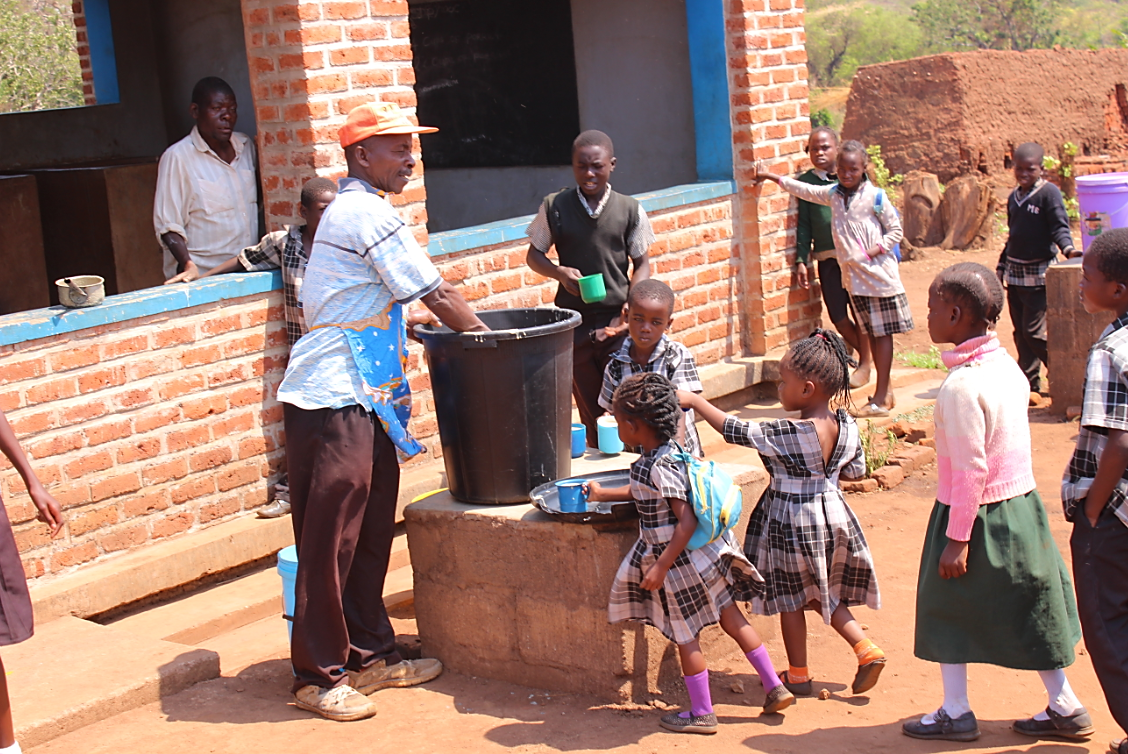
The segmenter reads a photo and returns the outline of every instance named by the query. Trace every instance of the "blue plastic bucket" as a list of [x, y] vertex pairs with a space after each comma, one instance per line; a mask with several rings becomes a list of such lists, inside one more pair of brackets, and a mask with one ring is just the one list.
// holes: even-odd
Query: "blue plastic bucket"
[[617, 423], [614, 417], [605, 415], [597, 418], [598, 446], [600, 451], [606, 454], [616, 454], [623, 451], [624, 445], [619, 436]]
[[583, 486], [587, 480], [568, 479], [556, 482], [560, 504], [560, 511], [565, 512], [586, 512], [587, 508], [586, 497], [583, 491]]
[[571, 458], [578, 458], [584, 455], [586, 447], [586, 425], [573, 423], [571, 426]]
[[292, 638], [292, 618], [294, 614], [296, 601], [295, 592], [296, 579], [298, 564], [296, 547], [292, 545], [280, 550], [277, 557], [277, 571], [282, 578], [284, 611], [283, 617], [287, 620], [288, 631]]
[[1110, 229], [1128, 227], [1128, 173], [1107, 173], [1077, 177], [1075, 181], [1080, 213], [1083, 250], [1087, 250], [1093, 239]]

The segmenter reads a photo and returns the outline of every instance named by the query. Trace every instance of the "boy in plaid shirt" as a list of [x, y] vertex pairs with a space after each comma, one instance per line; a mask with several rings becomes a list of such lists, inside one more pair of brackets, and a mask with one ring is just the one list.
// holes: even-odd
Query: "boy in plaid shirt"
[[[1117, 316], [1090, 351], [1086, 374], [1082, 415], [1076, 448], [1062, 480], [1062, 499], [1066, 518], [1074, 523], [1071, 545], [1075, 587], [1084, 640], [1114, 720], [1128, 731], [1128, 229], [1115, 229], [1096, 238], [1084, 257], [1080, 292], [1086, 312], [1111, 311]], [[1110, 748], [1115, 754], [1128, 754], [1128, 738], [1114, 741]]]
[[[657, 372], [669, 379], [677, 389], [701, 394], [703, 389], [693, 356], [686, 346], [670, 339], [666, 333], [671, 323], [675, 302], [674, 292], [667, 284], [653, 279], [637, 282], [630, 290], [624, 316], [628, 324], [629, 335], [605, 367], [599, 405], [608, 412], [612, 411], [614, 392], [627, 377], [646, 372]], [[701, 458], [703, 453], [692, 409], [684, 414], [684, 427], [680, 429], [678, 439], [689, 453]]]
[[1047, 304], [1045, 281], [1046, 268], [1057, 258], [1058, 248], [1067, 259], [1079, 254], [1073, 247], [1068, 217], [1060, 190], [1043, 178], [1042, 160], [1045, 153], [1040, 145], [1031, 142], [1022, 144], [1014, 151], [1014, 173], [1017, 185], [1008, 198], [1007, 209], [1009, 235], [997, 265], [996, 274], [1007, 288], [1008, 307], [1014, 328], [1014, 338], [1018, 354], [1017, 362], [1029, 381], [1031, 391], [1038, 392], [1041, 388], [1040, 368], [1047, 362], [1046, 320]]
[[[299, 213], [305, 223], [267, 234], [257, 245], [250, 247], [201, 276], [205, 277], [224, 273], [281, 269], [283, 282], [284, 305], [288, 342], [291, 347], [308, 331], [303, 315], [299, 297], [315, 235], [323, 213], [336, 196], [337, 186], [332, 180], [318, 177], [308, 180], [303, 186], [300, 197]], [[258, 511], [259, 518], [277, 518], [291, 513], [287, 478], [285, 474], [274, 488], [274, 503]]]

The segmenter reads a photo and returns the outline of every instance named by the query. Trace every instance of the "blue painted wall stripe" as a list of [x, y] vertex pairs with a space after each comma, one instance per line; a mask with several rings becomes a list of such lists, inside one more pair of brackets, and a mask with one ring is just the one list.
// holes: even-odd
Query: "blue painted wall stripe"
[[98, 105], [119, 103], [120, 98], [109, 5], [109, 0], [86, 0], [84, 5], [87, 27], [87, 34], [96, 101]]
[[733, 149], [730, 113], [723, 0], [686, 0], [687, 23], [695, 125], [698, 181], [732, 180], [733, 176]]
[[69, 309], [59, 306], [17, 313], [0, 317], [0, 346], [9, 345], [174, 311], [235, 298], [264, 293], [281, 288], [281, 274], [277, 271], [265, 272], [241, 273], [212, 277], [186, 284], [157, 287], [107, 297], [103, 305], [82, 309]]

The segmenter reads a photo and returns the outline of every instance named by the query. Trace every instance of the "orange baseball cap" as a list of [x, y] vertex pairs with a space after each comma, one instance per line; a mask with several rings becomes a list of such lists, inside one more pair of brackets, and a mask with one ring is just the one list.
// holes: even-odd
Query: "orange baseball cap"
[[349, 112], [346, 122], [339, 131], [339, 137], [342, 148], [348, 147], [372, 136], [389, 135], [435, 133], [439, 129], [432, 127], [418, 126], [412, 123], [396, 103], [374, 102], [355, 107]]

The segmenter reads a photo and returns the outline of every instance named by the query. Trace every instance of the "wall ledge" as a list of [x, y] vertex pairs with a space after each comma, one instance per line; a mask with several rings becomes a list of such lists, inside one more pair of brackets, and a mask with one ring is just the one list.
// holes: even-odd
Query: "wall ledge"
[[144, 289], [107, 297], [102, 305], [81, 309], [69, 309], [57, 306], [0, 316], [0, 346], [6, 346], [139, 318], [262, 293], [281, 288], [281, 275], [279, 271], [236, 273], [207, 278], [190, 283]]
[[[515, 218], [443, 232], [430, 234], [428, 248], [430, 255], [435, 258], [463, 251], [526, 239], [525, 231], [535, 215], [527, 215]], [[681, 185], [665, 189], [635, 195], [646, 212], [651, 213], [697, 203], [730, 195], [736, 193], [736, 183], [730, 180], [723, 180]]]

